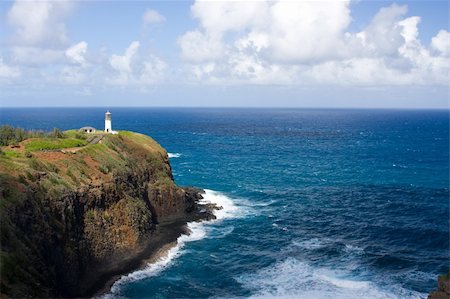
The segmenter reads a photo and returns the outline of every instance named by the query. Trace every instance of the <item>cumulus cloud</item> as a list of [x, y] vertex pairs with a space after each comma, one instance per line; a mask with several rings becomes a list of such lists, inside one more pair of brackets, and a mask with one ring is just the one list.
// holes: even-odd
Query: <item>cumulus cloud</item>
[[84, 66], [87, 64], [85, 57], [85, 56], [87, 52], [88, 44], [84, 41], [82, 41], [66, 49], [65, 54], [66, 56], [72, 63]]
[[[335, 84], [345, 86], [416, 85], [448, 85], [448, 66], [450, 62], [450, 33], [446, 30], [438, 31], [429, 44], [424, 44], [420, 39], [419, 25], [421, 21], [420, 16], [410, 16], [406, 5], [388, 5], [377, 12], [365, 27], [356, 32], [350, 29], [353, 0], [333, 1], [195, 1], [191, 8], [191, 14], [197, 25], [178, 36], [177, 40], [182, 60], [173, 64], [170, 73], [168, 64], [160, 57], [142, 46], [141, 41], [134, 41], [125, 46], [122, 53], [110, 53], [106, 50], [94, 49], [85, 41], [74, 41], [69, 38], [65, 23], [73, 10], [74, 2], [29, 0], [13, 2], [5, 18], [11, 30], [0, 60], [0, 76], [4, 82], [21, 77], [34, 79], [41, 84], [46, 81], [71, 84], [88, 84], [141, 87], [169, 81], [220, 84], [272, 84], [306, 86], [311, 85]], [[166, 21], [165, 17], [155, 10], [149, 8], [142, 16], [143, 28]]]
[[390, 6], [381, 8], [379, 12], [375, 15], [370, 24], [364, 30], [357, 35], [361, 40], [363, 48], [361, 49], [365, 55], [371, 54], [375, 56], [382, 56], [395, 55], [398, 53], [398, 49], [404, 42], [404, 38], [402, 35], [402, 28], [399, 23], [408, 10], [406, 5], [399, 6], [395, 4]]
[[88, 49], [88, 43], [83, 41], [71, 46], [65, 50], [65, 56], [71, 64], [63, 67], [60, 72], [59, 76], [60, 80], [66, 83], [71, 84], [81, 84], [86, 82], [89, 76], [89, 72], [91, 72], [90, 65], [87, 60], [86, 57]]
[[448, 31], [444, 30], [440, 30], [438, 34], [434, 37], [432, 39], [431, 45], [433, 49], [437, 50], [439, 52], [443, 55], [445, 56], [449, 56], [450, 54], [450, 34]]
[[64, 51], [69, 43], [65, 22], [67, 18], [72, 11], [74, 6], [73, 2], [69, 1], [47, 1], [32, 0], [28, 1], [15, 1], [11, 6], [6, 15], [6, 20], [12, 30], [7, 42], [10, 48], [8, 49], [10, 60], [21, 67], [36, 66], [40, 66], [52, 63], [60, 63], [64, 62], [65, 56]]
[[182, 53], [182, 57], [186, 60], [192, 62], [198, 62], [215, 60], [219, 60], [224, 55], [224, 51], [225, 47], [222, 41], [222, 37], [220, 35], [203, 33], [197, 30], [195, 31], [190, 31], [185, 34], [179, 38], [178, 42], [181, 46]]
[[148, 9], [144, 14], [142, 20], [144, 25], [149, 25], [154, 24], [161, 23], [165, 21], [165, 17], [162, 15], [157, 11], [152, 9]]
[[73, 3], [68, 1], [45, 1], [32, 0], [28, 1], [15, 1], [7, 15], [7, 19], [10, 25], [14, 27], [15, 32], [14, 37], [14, 43], [24, 46], [36, 46], [44, 44], [42, 43], [57, 45], [67, 43], [68, 40], [65, 25], [63, 21], [73, 7]]
[[132, 72], [132, 66], [131, 68], [132, 59], [135, 58], [137, 52], [139, 48], [140, 44], [138, 41], [133, 41], [128, 47], [125, 51], [124, 55], [112, 55], [110, 59], [110, 66], [121, 74], [126, 75]]
[[408, 6], [394, 4], [380, 9], [365, 28], [359, 32], [349, 32], [349, 25], [352, 19], [350, 1], [336, 1], [332, 2], [292, 1], [213, 2], [196, 1], [191, 8], [192, 15], [198, 22], [198, 28], [185, 33], [178, 40], [183, 59], [188, 62], [187, 70], [203, 82], [238, 84], [242, 83], [271, 84], [341, 84], [372, 85], [447, 84], [448, 76], [444, 69], [449, 62], [448, 31], [441, 30], [432, 40], [431, 49], [420, 42], [418, 27], [420, 20], [418, 16], [406, 17]]
[[133, 41], [125, 50], [124, 55], [112, 55], [109, 61], [111, 68], [115, 71], [112, 76], [106, 80], [108, 84], [121, 86], [130, 85], [143, 85], [156, 83], [161, 81], [164, 76], [164, 73], [167, 67], [166, 63], [163, 60], [152, 54], [142, 55], [139, 53], [140, 43], [139, 41]]
[[270, 6], [270, 19], [268, 20], [269, 28], [267, 31], [269, 41], [269, 50], [272, 58], [278, 61], [299, 62], [328, 59], [340, 54], [338, 50], [342, 47], [343, 31], [350, 23], [350, 19], [349, 1], [320, 2], [304, 1], [297, 2], [285, 1], [280, 1]]

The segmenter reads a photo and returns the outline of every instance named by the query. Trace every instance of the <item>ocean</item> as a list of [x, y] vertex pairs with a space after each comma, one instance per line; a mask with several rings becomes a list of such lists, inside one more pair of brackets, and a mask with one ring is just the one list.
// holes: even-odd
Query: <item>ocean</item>
[[[430, 290], [436, 287], [437, 276], [449, 270], [449, 111], [385, 110], [160, 108], [111, 108], [113, 130], [130, 130], [150, 135], [168, 150], [176, 184], [206, 188], [205, 200], [222, 205], [224, 209], [217, 212], [218, 219], [212, 222], [190, 223], [191, 235], [179, 237], [178, 245], [159, 261], [125, 276], [115, 283], [107, 297], [114, 298], [425, 298]], [[47, 108], [31, 109], [1, 108], [0, 123], [43, 130], [77, 128], [88, 125], [103, 129], [105, 108]]]

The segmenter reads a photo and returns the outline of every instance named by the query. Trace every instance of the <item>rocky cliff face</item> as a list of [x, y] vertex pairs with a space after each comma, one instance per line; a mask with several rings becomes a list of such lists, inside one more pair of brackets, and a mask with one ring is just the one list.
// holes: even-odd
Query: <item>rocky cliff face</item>
[[117, 273], [124, 264], [137, 257], [152, 243], [153, 236], [159, 225], [171, 222], [184, 222], [188, 220], [214, 217], [208, 213], [201, 214], [196, 202], [202, 197], [197, 190], [180, 188], [174, 184], [167, 153], [149, 137], [137, 133], [122, 132], [118, 135], [106, 135], [100, 143], [72, 150], [61, 151], [24, 153], [17, 149], [17, 155], [0, 156], [1, 293], [10, 297], [65, 297], [82, 296], [103, 277]]

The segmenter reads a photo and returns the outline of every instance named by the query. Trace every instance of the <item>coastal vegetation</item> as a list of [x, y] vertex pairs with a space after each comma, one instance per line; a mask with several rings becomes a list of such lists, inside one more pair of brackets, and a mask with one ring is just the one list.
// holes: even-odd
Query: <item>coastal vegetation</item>
[[79, 147], [83, 146], [87, 144], [85, 140], [73, 138], [36, 138], [38, 139], [29, 140], [29, 142], [25, 143], [25, 149], [29, 151], [48, 150], [56, 150], [66, 148]]
[[63, 138], [67, 137], [59, 128], [55, 128], [50, 132], [45, 132], [41, 130], [26, 130], [22, 128], [10, 126], [11, 125], [2, 125], [0, 128], [0, 146], [15, 145], [22, 141], [26, 139], [33, 138]]

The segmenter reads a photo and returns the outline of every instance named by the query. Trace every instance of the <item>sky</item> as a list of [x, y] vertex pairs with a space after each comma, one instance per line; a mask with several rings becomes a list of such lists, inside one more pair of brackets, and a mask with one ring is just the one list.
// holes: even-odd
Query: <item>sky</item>
[[273, 107], [392, 108], [449, 108], [449, 76], [450, 56], [449, 1], [223, 1], [0, 1], [0, 107], [71, 106], [151, 106]]

